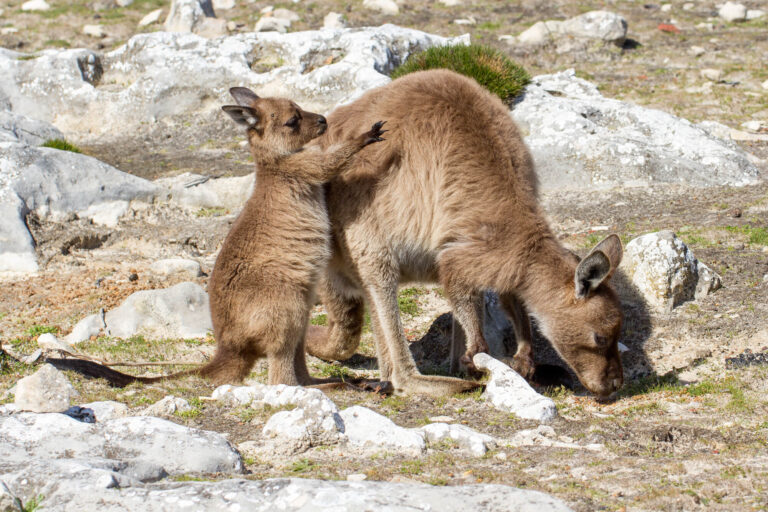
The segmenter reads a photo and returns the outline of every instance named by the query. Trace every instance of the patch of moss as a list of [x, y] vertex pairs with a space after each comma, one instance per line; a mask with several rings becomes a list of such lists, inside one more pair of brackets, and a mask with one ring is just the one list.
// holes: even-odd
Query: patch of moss
[[412, 55], [400, 66], [393, 71], [391, 75], [393, 79], [400, 77], [413, 72], [431, 69], [448, 69], [474, 79], [481, 85], [504, 101], [509, 102], [523, 91], [524, 87], [530, 82], [530, 76], [523, 68], [515, 63], [500, 51], [487, 46], [479, 45], [458, 45], [433, 47], [425, 51]]
[[62, 139], [52, 139], [43, 143], [41, 146], [60, 150], [64, 151], [68, 151], [76, 153], [82, 153], [82, 151], [76, 146]]

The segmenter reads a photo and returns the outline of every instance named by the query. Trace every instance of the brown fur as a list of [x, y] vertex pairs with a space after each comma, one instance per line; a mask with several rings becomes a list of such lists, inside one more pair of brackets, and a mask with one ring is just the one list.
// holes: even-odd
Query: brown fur
[[[371, 143], [381, 141], [381, 122], [373, 123], [373, 127], [322, 150], [318, 147], [304, 148], [307, 143], [325, 132], [328, 123], [322, 116], [302, 110], [290, 100], [277, 98], [260, 98], [246, 88], [232, 88], [232, 93], [239, 105], [222, 107], [236, 122], [247, 127], [248, 140], [257, 169], [257, 178], [253, 193], [227, 235], [216, 261], [208, 286], [214, 334], [217, 343], [215, 355], [210, 362], [200, 368], [167, 376], [148, 378], [128, 376], [108, 369], [90, 373], [121, 385], [134, 381], [150, 382], [192, 374], [209, 378], [216, 384], [236, 382], [246, 378], [257, 358], [267, 357], [269, 364], [269, 384], [308, 385], [322, 382], [309, 376], [305, 359], [304, 342], [310, 309], [314, 302], [317, 281], [328, 260], [330, 235], [322, 184], [342, 172], [352, 156]], [[91, 368], [78, 363], [79, 370]]]
[[325, 147], [345, 139], [374, 120], [385, 118], [392, 133], [387, 141], [354, 158], [351, 170], [328, 183], [326, 197], [333, 234], [333, 254], [321, 292], [329, 317], [329, 330], [313, 329], [306, 343], [309, 352], [325, 359], [351, 357], [359, 343], [363, 300], [370, 304], [382, 379], [391, 379], [397, 391], [447, 394], [469, 388], [473, 384], [454, 378], [420, 375], [408, 350], [397, 307], [397, 286], [406, 280], [441, 282], [467, 338], [466, 362], [478, 351], [488, 350], [481, 331], [481, 291], [496, 290], [512, 319], [520, 342], [514, 365], [526, 376], [533, 372], [533, 363], [526, 309], [534, 316], [546, 336], [588, 389], [603, 397], [622, 385], [622, 372], [617, 346], [622, 317], [619, 302], [607, 281], [621, 259], [621, 244], [615, 235], [606, 239], [581, 263], [555, 239], [538, 204], [533, 162], [505, 106], [472, 80], [444, 69], [411, 74], [370, 92], [349, 105], [337, 109], [329, 116], [331, 128], [320, 141]]

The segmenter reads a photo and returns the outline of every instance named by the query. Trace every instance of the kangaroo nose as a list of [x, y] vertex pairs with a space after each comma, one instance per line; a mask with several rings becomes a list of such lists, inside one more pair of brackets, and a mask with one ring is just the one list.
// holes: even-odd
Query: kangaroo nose
[[321, 116], [319, 116], [318, 120], [318, 124], [325, 125], [327, 125], [327, 121], [325, 117]]

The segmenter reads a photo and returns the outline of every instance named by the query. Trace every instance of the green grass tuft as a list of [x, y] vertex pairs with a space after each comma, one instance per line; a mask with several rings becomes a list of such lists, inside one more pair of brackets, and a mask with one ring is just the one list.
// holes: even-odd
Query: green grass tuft
[[52, 139], [43, 143], [41, 146], [60, 150], [64, 151], [68, 151], [76, 153], [82, 153], [82, 151], [76, 146], [62, 139]]
[[510, 102], [513, 98], [520, 94], [525, 86], [530, 82], [530, 76], [523, 68], [513, 62], [503, 53], [488, 46], [476, 45], [458, 45], [450, 46], [433, 47], [425, 51], [410, 56], [405, 63], [394, 70], [391, 75], [393, 79], [400, 77], [413, 72], [431, 69], [448, 69], [474, 79], [481, 85], [506, 102]]

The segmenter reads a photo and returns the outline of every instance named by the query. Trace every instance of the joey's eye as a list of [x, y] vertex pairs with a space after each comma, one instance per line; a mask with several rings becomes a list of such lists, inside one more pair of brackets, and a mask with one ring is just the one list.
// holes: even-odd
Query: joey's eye
[[608, 345], [609, 343], [609, 338], [595, 334], [593, 336], [595, 344], [600, 347], [604, 347]]
[[298, 124], [298, 118], [295, 116], [294, 116], [285, 123], [285, 126], [292, 128], [297, 126]]

